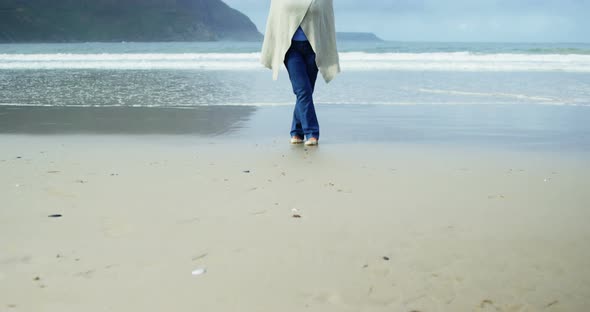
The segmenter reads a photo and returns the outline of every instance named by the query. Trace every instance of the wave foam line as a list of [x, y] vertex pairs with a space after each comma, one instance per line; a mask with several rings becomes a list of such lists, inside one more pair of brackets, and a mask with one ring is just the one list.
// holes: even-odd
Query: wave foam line
[[[380, 70], [435, 71], [547, 71], [590, 72], [590, 55], [572, 55], [490, 54], [476, 54], [467, 52], [445, 53], [381, 53], [347, 52], [340, 55], [343, 70], [369, 71]], [[147, 53], [145, 54], [0, 54], [0, 69], [109, 69], [120, 70], [169, 69], [180, 70], [184, 69], [213, 70], [249, 70], [264, 69], [259, 61], [260, 53], [193, 53], [161, 54]]]
[[454, 95], [467, 96], [490, 97], [500, 97], [516, 99], [523, 100], [530, 100], [546, 102], [557, 103], [563, 103], [566, 102], [557, 98], [544, 97], [540, 96], [533, 96], [521, 94], [516, 94], [496, 92], [492, 93], [477, 92], [473, 92], [453, 90], [427, 89], [422, 88], [417, 91], [424, 93], [439, 94]]
[[[274, 103], [268, 102], [245, 102], [241, 103], [198, 104], [176, 105], [148, 104], [135, 104], [131, 105], [119, 104], [95, 105], [73, 104], [62, 105], [52, 104], [5, 103], [0, 103], [0, 107], [10, 107], [16, 109], [23, 107], [45, 107], [68, 108], [149, 108], [176, 109], [197, 109], [201, 107], [221, 107], [234, 106], [257, 107], [283, 107], [287, 106], [291, 107], [295, 104], [292, 102], [278, 102]], [[430, 106], [480, 106], [497, 105], [508, 106], [521, 104], [500, 103], [462, 102], [394, 102], [379, 101], [353, 102], [320, 102], [315, 103], [318, 105], [337, 106]], [[539, 102], [531, 105], [564, 106], [585, 107], [590, 108], [589, 104], [570, 103], [558, 102]]]

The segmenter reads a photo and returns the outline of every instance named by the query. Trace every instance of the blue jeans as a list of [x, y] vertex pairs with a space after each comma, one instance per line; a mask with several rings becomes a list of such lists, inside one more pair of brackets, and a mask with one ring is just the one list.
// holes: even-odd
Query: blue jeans
[[313, 94], [316, 80], [318, 73], [318, 69], [315, 60], [316, 55], [308, 41], [292, 41], [290, 47], [285, 56], [284, 63], [288, 71], [292, 85], [294, 94], [296, 95], [296, 103], [293, 116], [293, 120], [290, 135], [293, 136], [307, 137], [307, 139], [313, 137], [319, 139], [319, 125], [315, 110], [313, 99]]

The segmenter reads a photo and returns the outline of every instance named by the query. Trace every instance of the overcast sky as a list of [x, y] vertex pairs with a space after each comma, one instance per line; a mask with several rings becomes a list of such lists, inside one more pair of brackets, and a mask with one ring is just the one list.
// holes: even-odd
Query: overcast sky
[[[407, 41], [475, 41], [516, 42], [590, 42], [590, 0], [334, 0], [337, 26], [337, 31], [360, 31], [373, 32], [385, 39]], [[270, 0], [223, 0], [228, 4], [248, 15], [258, 27], [260, 31], [264, 31]]]

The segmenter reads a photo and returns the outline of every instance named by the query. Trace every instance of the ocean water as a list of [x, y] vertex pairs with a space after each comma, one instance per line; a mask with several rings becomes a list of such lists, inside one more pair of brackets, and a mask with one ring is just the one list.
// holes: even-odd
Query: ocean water
[[[442, 130], [450, 140], [459, 133], [480, 133], [479, 140], [501, 133], [507, 139], [535, 137], [535, 142], [543, 142], [545, 136], [556, 144], [567, 141], [590, 147], [590, 44], [470, 43], [346, 42], [339, 45], [342, 73], [328, 85], [319, 77], [316, 87], [315, 100], [320, 112], [332, 119], [344, 119], [348, 122], [323, 119], [326, 123], [345, 128], [347, 124], [356, 125], [354, 136], [364, 140], [384, 131], [400, 131], [389, 126], [396, 123], [404, 125], [403, 133], [415, 138], [421, 133], [426, 137], [439, 138]], [[273, 81], [270, 70], [263, 68], [259, 61], [261, 43], [213, 42], [209, 43], [91, 43], [69, 44], [0, 44], [0, 108], [0, 132], [28, 132], [22, 125], [34, 119], [36, 123], [56, 124], [43, 118], [54, 118], [62, 113], [39, 114], [39, 111], [14, 115], [16, 108], [111, 108], [192, 109], [195, 120], [207, 120], [197, 116], [203, 107], [242, 107], [248, 111], [250, 123], [264, 123], [260, 116], [274, 120], [285, 116], [281, 122], [288, 125], [294, 98], [286, 70], [282, 70], [277, 81]], [[282, 107], [280, 115], [273, 111], [262, 111], [266, 107]], [[112, 118], [118, 113], [102, 111], [102, 118]], [[361, 134], [368, 125], [376, 126], [369, 135]], [[244, 118], [236, 118], [240, 123], [227, 123], [244, 125]], [[97, 132], [101, 126], [97, 124], [92, 129]], [[430, 129], [431, 135], [426, 134], [425, 129]]]
[[[278, 82], [273, 82], [269, 71], [259, 64], [260, 43], [214, 42], [210, 43], [93, 43], [71, 44], [0, 44], [0, 104], [10, 105], [57, 106], [111, 106], [188, 107], [200, 105], [246, 105], [261, 106], [292, 105], [293, 100], [286, 71], [282, 71]], [[590, 105], [590, 44], [409, 43], [397, 42], [363, 43], [348, 42], [339, 45], [343, 73], [327, 86], [319, 86], [316, 96], [317, 104], [350, 104], [406, 105], [421, 104], [495, 104]]]

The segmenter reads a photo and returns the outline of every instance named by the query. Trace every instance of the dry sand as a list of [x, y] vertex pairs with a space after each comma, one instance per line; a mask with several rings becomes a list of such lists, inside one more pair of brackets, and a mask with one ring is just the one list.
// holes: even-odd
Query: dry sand
[[[324, 144], [315, 149], [275, 142], [262, 145], [227, 141], [215, 142], [184, 137], [42, 136], [4, 136], [0, 137], [0, 311], [87, 311], [407, 311], [586, 311], [590, 309], [590, 226], [589, 165], [585, 157], [543, 153], [458, 149], [429, 146], [361, 144]], [[206, 269], [205, 275], [191, 275], [192, 270]]]

